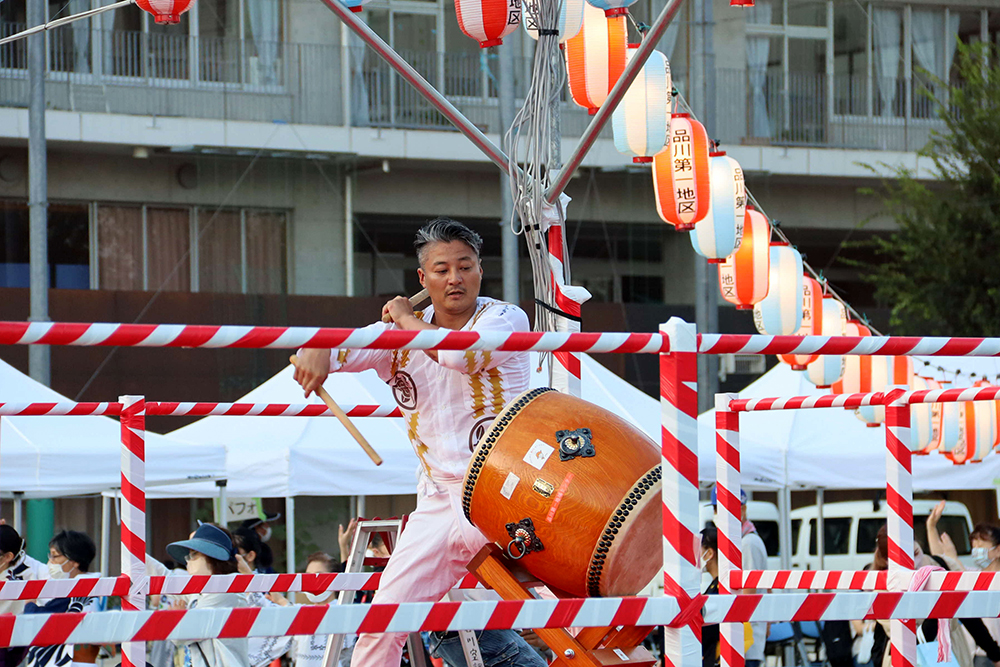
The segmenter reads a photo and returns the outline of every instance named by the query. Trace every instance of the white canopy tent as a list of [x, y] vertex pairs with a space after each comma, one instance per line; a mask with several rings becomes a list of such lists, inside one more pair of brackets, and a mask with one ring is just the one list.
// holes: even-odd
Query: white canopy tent
[[[121, 485], [121, 428], [118, 420], [110, 417], [75, 416], [22, 416], [0, 418], [0, 491], [5, 496], [16, 493], [18, 498], [49, 498], [97, 494]], [[147, 431], [145, 440], [147, 498], [188, 497], [187, 493], [171, 483], [184, 480], [222, 477], [225, 473], [225, 449], [220, 445], [193, 445]], [[0, 360], [0, 402], [20, 403], [33, 402], [68, 402], [67, 398], [32, 379]]]

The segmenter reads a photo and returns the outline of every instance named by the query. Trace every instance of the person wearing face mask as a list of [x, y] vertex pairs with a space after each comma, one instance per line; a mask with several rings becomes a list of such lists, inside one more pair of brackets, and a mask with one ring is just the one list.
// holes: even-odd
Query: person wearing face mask
[[[100, 573], [90, 573], [89, 568], [96, 554], [96, 548], [93, 541], [86, 533], [69, 530], [64, 530], [54, 536], [49, 545], [48, 574], [50, 579], [61, 580], [82, 577], [97, 577]], [[24, 613], [33, 614], [72, 613], [94, 611], [98, 610], [100, 600], [94, 596], [84, 598], [57, 598], [46, 600], [42, 603], [28, 602], [24, 607]], [[68, 645], [31, 647], [25, 655], [25, 667], [65, 667], [74, 661], [75, 647]], [[94, 662], [96, 651], [93, 647], [82, 647], [76, 647], [82, 656], [75, 661], [84, 662]]]
[[252, 530], [256, 532], [261, 544], [261, 550], [257, 552], [255, 569], [258, 573], [269, 574], [275, 573], [273, 566], [273, 555], [268, 543], [272, 536], [273, 532], [271, 524], [281, 518], [281, 513], [265, 514], [263, 518], [248, 519], [243, 522], [238, 530]]
[[[192, 575], [215, 575], [236, 573], [240, 567], [231, 532], [226, 529], [211, 523], [202, 523], [190, 539], [172, 543], [167, 547], [168, 554], [177, 562], [186, 562], [186, 571]], [[250, 667], [248, 655], [248, 639], [244, 638], [181, 640], [175, 641], [177, 646], [184, 649], [184, 667]], [[175, 603], [175, 609], [238, 608], [249, 606], [246, 595], [239, 593], [204, 593], [191, 596], [186, 605], [182, 602]]]

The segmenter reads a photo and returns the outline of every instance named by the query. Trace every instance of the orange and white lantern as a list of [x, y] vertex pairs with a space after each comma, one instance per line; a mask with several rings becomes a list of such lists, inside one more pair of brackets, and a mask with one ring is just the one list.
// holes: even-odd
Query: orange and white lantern
[[719, 278], [720, 288], [723, 298], [742, 310], [748, 310], [768, 296], [770, 264], [770, 245], [771, 227], [764, 215], [753, 209], [748, 208], [745, 215], [743, 239], [738, 250], [727, 258], [719, 267]]
[[773, 242], [769, 249], [769, 267], [768, 292], [765, 298], [754, 305], [754, 324], [759, 333], [774, 335], [791, 335], [798, 331], [801, 325], [802, 315], [803, 261], [800, 253], [785, 242]]
[[653, 181], [657, 210], [662, 220], [674, 226], [677, 231], [687, 231], [695, 228], [695, 224], [703, 220], [708, 214], [711, 200], [710, 179], [710, 145], [706, 130], [702, 124], [685, 113], [673, 114], [670, 123], [669, 146], [653, 158]]
[[[872, 355], [845, 355], [844, 370], [843, 377], [831, 386], [831, 393], [838, 394], [868, 393], [872, 391], [872, 377], [871, 373]], [[859, 321], [851, 319], [846, 324], [846, 336], [870, 336], [871, 332], [869, 328]]]
[[582, 28], [577, 35], [566, 42], [565, 51], [569, 88], [574, 103], [588, 110], [589, 114], [595, 114], [623, 72], [626, 64], [627, 29], [625, 16], [607, 18], [602, 10], [584, 2]]
[[[941, 445], [942, 431], [942, 403], [926, 404], [911, 404], [911, 450], [918, 455], [927, 455], [939, 449]], [[942, 388], [940, 383], [933, 379], [917, 375], [911, 378], [911, 385], [912, 391], [937, 390]]]
[[[808, 365], [805, 372], [808, 380], [818, 388], [829, 388], [842, 377], [844, 370], [844, 355], [819, 355], [816, 360]], [[823, 297], [822, 302], [823, 313], [821, 335], [830, 337], [846, 335], [846, 326], [847, 320], [846, 309], [842, 303], [832, 297]]]
[[[806, 274], [803, 278], [802, 323], [795, 335], [802, 336], [820, 335], [822, 330], [822, 317], [823, 313], [822, 304], [822, 288], [817, 280]], [[819, 355], [787, 354], [777, 355], [780, 361], [787, 364], [794, 370], [805, 370], [808, 365], [817, 359]]]
[[[907, 356], [887, 356], [877, 355], [871, 357], [871, 391], [880, 392], [888, 391], [894, 388], [907, 388], [914, 372], [911, 358]], [[856, 415], [870, 427], [877, 427], [885, 421], [885, 407], [881, 406], [864, 406], [857, 409]]]
[[[992, 451], [997, 440], [998, 429], [996, 405], [994, 401], [975, 401], [970, 403], [971, 409], [967, 406], [967, 419], [971, 411], [974, 424], [974, 431], [970, 432], [968, 428], [966, 433], [970, 455], [969, 462], [980, 462]], [[989, 383], [983, 379], [974, 383], [973, 387], [990, 387]]]
[[[670, 129], [671, 109], [671, 80], [669, 63], [662, 53], [654, 50], [612, 114], [613, 139], [617, 150], [632, 157], [634, 163], [648, 163], [653, 161], [653, 156], [662, 151], [667, 144]], [[629, 47], [628, 60], [632, 58], [637, 48]]]

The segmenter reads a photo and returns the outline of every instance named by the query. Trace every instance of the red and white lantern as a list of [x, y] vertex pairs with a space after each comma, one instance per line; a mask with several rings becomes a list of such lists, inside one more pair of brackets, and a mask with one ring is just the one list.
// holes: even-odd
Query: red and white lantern
[[176, 24], [180, 22], [181, 15], [188, 11], [192, 5], [194, 0], [136, 0], [137, 6], [141, 9], [152, 15], [156, 24]]
[[[872, 355], [846, 355], [844, 366], [844, 376], [831, 386], [831, 393], [838, 394], [868, 393], [872, 391]], [[871, 330], [858, 320], [848, 320], [846, 327], [846, 336], [871, 336]]]
[[[806, 274], [803, 277], [803, 294], [802, 323], [795, 335], [802, 336], [820, 335], [822, 330], [822, 318], [823, 314], [822, 303], [822, 288], [817, 280]], [[818, 355], [784, 354], [778, 356], [780, 361], [789, 365], [794, 370], [804, 371], [809, 364], [818, 359]]]
[[723, 298], [742, 310], [749, 310], [768, 295], [770, 260], [770, 245], [771, 227], [764, 215], [753, 209], [748, 208], [745, 214], [743, 238], [738, 250], [727, 258], [724, 263], [719, 264], [719, 278], [720, 288]]
[[[842, 377], [844, 370], [844, 357], [840, 355], [819, 355], [816, 360], [810, 363], [806, 370], [807, 379], [818, 388], [829, 388]], [[832, 297], [823, 297], [822, 302], [823, 314], [821, 336], [845, 336], [847, 322], [846, 309], [842, 303]]]
[[[871, 391], [887, 391], [894, 388], [907, 388], [914, 372], [911, 358], [907, 356], [871, 356]], [[885, 421], [885, 406], [864, 406], [857, 409], [856, 415], [870, 427], [877, 427]]]
[[521, 22], [521, 0], [455, 0], [456, 13], [459, 26], [466, 35], [478, 42], [481, 48], [485, 48], [502, 44], [502, 38], [514, 31]]
[[687, 231], [695, 228], [695, 224], [704, 219], [709, 213], [711, 197], [710, 182], [710, 146], [706, 130], [702, 124], [685, 113], [672, 114], [670, 125], [670, 137], [668, 147], [653, 157], [653, 181], [657, 210], [662, 220], [673, 225], [677, 231]]
[[588, 3], [584, 3], [582, 28], [577, 35], [566, 42], [565, 51], [569, 87], [574, 103], [595, 114], [623, 72], [626, 65], [627, 29], [625, 16], [607, 18], [603, 11]]

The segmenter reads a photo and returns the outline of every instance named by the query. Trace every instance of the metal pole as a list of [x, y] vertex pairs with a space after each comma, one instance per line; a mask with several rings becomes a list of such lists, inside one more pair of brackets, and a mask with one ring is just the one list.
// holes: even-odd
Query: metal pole
[[366, 498], [365, 496], [357, 496], [357, 518], [361, 519], [365, 518], [366, 508], [365, 504]]
[[227, 480], [217, 480], [216, 485], [218, 488], [219, 508], [216, 516], [216, 520], [219, 525], [226, 527], [228, 523], [229, 514], [228, 509], [227, 484]]
[[594, 143], [628, 88], [636, 77], [685, 0], [668, 0], [657, 19], [627, 65], [618, 81], [613, 88], [582, 136], [577, 146], [556, 180], [545, 193], [546, 200], [550, 203], [554, 203], [567, 186], [573, 175]]
[[[501, 215], [499, 224], [501, 236], [503, 300], [516, 305], [519, 301], [519, 283], [518, 240], [511, 229], [510, 225], [514, 210], [508, 173], [505, 169], [500, 177]], [[507, 44], [497, 47], [499, 54], [498, 65], [499, 95], [499, 128], [501, 144], [515, 117], [516, 110], [513, 69], [515, 65], [513, 45], [509, 39]]]
[[101, 540], [100, 571], [104, 577], [109, 574], [110, 562], [110, 521], [111, 499], [108, 495], [102, 494], [101, 529]]
[[24, 492], [14, 492], [13, 513], [13, 526], [18, 533], [23, 533], [24, 528], [23, 523], [23, 498]]
[[353, 217], [353, 179], [350, 172], [346, 172], [344, 179], [344, 205], [345, 209], [344, 234], [345, 274], [345, 295], [349, 297], [355, 296], [354, 274], [355, 270], [354, 261], [354, 240]]
[[[699, 331], [718, 332], [718, 299], [717, 272], [715, 265], [711, 265], [699, 257], [695, 257], [695, 320]], [[698, 355], [699, 390], [699, 413], [711, 409], [714, 404], [714, 397], [719, 391], [719, 359], [717, 355]]]
[[293, 497], [288, 497], [285, 499], [286, 521], [286, 571], [293, 574], [296, 570], [295, 537], [295, 510]]
[[[45, 23], [37, 24], [33, 27], [10, 36], [0, 39], [0, 45], [26, 38], [33, 35], [47, 31], [60, 26], [65, 25], [84, 19], [89, 18], [104, 12], [131, 4], [134, 0], [121, 0], [120, 2], [79, 13], [71, 16], [58, 19]], [[44, 22], [44, 13], [40, 20]]]
[[423, 77], [351, 11], [337, 0], [321, 0], [332, 11], [380, 57], [388, 63], [403, 79], [409, 83], [477, 147], [500, 168], [506, 172], [508, 168], [507, 156]]
[[824, 514], [824, 489], [817, 487], [816, 492], [817, 518], [817, 533], [818, 537], [817, 542], [818, 564], [818, 569], [821, 570], [825, 569], [824, 565], [825, 555], [825, 537]]
[[[29, 82], [30, 89], [29, 108], [29, 242], [30, 264], [30, 321], [49, 321], [48, 310], [47, 213], [47, 168], [45, 122], [45, 104], [46, 36], [40, 32], [28, 38]], [[50, 384], [50, 350], [48, 346], [30, 346], [29, 351], [29, 374], [35, 380], [47, 386]], [[46, 0], [27, 0], [27, 20], [29, 24], [37, 25], [44, 24]]]

